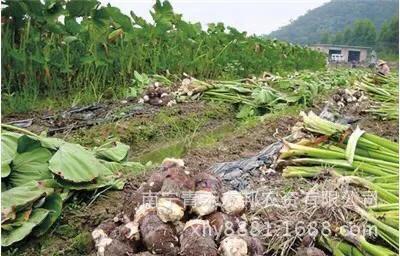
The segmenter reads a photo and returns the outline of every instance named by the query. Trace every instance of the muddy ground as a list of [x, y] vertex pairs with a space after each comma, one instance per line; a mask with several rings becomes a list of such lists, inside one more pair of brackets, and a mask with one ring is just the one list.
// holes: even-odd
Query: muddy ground
[[[163, 156], [170, 156], [172, 148], [164, 146], [178, 142], [177, 147], [179, 152], [173, 152], [172, 156], [183, 158], [189, 170], [196, 172], [206, 170], [215, 163], [235, 160], [246, 157], [252, 156], [268, 145], [290, 134], [293, 126], [299, 119], [298, 108], [289, 108], [284, 111], [268, 115], [262, 120], [257, 119], [239, 123], [234, 117], [234, 112], [230, 107], [200, 102], [189, 104], [181, 104], [170, 108], [154, 109], [147, 115], [139, 115], [121, 119], [115, 122], [101, 124], [55, 134], [68, 140], [92, 146], [101, 144], [108, 138], [115, 136], [131, 146], [131, 159], [140, 159], [140, 155], [151, 154], [148, 160], [155, 159], [158, 163], [160, 156], [156, 154], [164, 148], [167, 153]], [[4, 255], [95, 255], [90, 233], [100, 222], [116, 215], [121, 209], [123, 202], [124, 191], [95, 191], [76, 194], [65, 207], [61, 218], [48, 234], [43, 237], [25, 241], [8, 250]], [[355, 110], [350, 106], [341, 114], [348, 114], [359, 119], [360, 127], [392, 139], [398, 138], [398, 125], [396, 121], [378, 121], [366, 113]], [[125, 192], [138, 187], [141, 182], [145, 181], [153, 170], [149, 170], [145, 173], [130, 175]], [[325, 102], [321, 101], [310, 109], [318, 113], [323, 107]], [[5, 117], [5, 120], [12, 120], [13, 117]], [[39, 126], [32, 126], [34, 131]]]

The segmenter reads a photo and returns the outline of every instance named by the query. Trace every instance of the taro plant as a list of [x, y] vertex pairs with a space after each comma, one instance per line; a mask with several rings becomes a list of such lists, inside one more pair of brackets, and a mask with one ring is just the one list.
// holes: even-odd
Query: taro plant
[[[123, 96], [126, 88], [133, 86], [130, 79], [134, 79], [134, 71], [150, 74], [180, 74], [185, 73], [200, 78], [215, 78], [225, 77], [234, 78], [260, 74], [265, 71], [288, 71], [300, 69], [322, 69], [325, 64], [323, 55], [310, 49], [274, 40], [270, 40], [248, 35], [222, 23], [210, 24], [207, 30], [203, 30], [200, 24], [187, 22], [182, 19], [182, 15], [176, 14], [168, 1], [156, 1], [151, 14], [153, 21], [149, 22], [131, 12], [130, 16], [125, 15], [117, 8], [110, 5], [102, 6], [95, 0], [23, 0], [19, 1], [5, 0], [2, 12], [2, 71], [3, 91], [15, 94], [14, 101], [26, 94], [34, 94], [37, 99], [50, 96], [57, 98], [74, 98], [74, 94], [84, 93], [87, 100], [98, 98], [106, 88], [112, 88], [117, 95]], [[2, 104], [9, 111], [13, 102], [7, 101]]]

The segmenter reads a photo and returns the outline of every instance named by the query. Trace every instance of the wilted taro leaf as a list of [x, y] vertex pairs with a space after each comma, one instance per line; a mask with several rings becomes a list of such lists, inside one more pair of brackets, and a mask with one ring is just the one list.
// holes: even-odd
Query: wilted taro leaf
[[277, 95], [271, 91], [270, 90], [262, 89], [254, 92], [253, 91], [253, 96], [256, 103], [257, 104], [266, 104], [268, 105], [274, 102], [274, 101], [277, 97]]
[[255, 115], [255, 111], [254, 107], [247, 105], [243, 105], [238, 109], [240, 109], [238, 113], [236, 114], [236, 118], [240, 119], [244, 119], [248, 117], [253, 116]]
[[6, 221], [8, 219], [12, 218], [16, 212], [29, 206], [42, 197], [53, 193], [54, 189], [46, 186], [43, 182], [32, 181], [27, 183], [23, 186], [15, 187], [1, 193], [1, 207], [2, 221]]
[[17, 152], [18, 139], [20, 136], [19, 134], [10, 132], [3, 132], [1, 136], [1, 176], [2, 178], [7, 177], [10, 173], [11, 169], [10, 168], [10, 164], [15, 156]]
[[95, 149], [95, 150], [96, 157], [106, 160], [112, 161], [115, 162], [120, 162], [126, 159], [129, 150], [129, 146], [125, 144], [118, 142], [109, 142]]
[[93, 180], [98, 177], [100, 173], [106, 172], [105, 167], [95, 157], [93, 153], [85, 149], [79, 145], [68, 143], [64, 143], [66, 144], [61, 145], [57, 152], [52, 157], [49, 162], [49, 169], [55, 174], [59, 176], [63, 179], [69, 181], [78, 183], [83, 182], [88, 182]]
[[34, 209], [31, 213], [29, 219], [25, 221], [22, 219], [26, 217], [22, 215], [18, 217], [16, 221], [19, 222], [20, 225], [19, 225], [10, 231], [2, 230], [1, 235], [1, 246], [8, 246], [23, 239], [32, 232], [32, 229], [43, 221], [49, 213], [49, 211], [45, 209], [39, 208], [38, 209]]
[[47, 197], [44, 203], [44, 204], [40, 207], [49, 211], [49, 213], [43, 221], [33, 230], [33, 234], [36, 236], [40, 236], [47, 232], [50, 227], [54, 224], [61, 214], [62, 208], [62, 199], [60, 195], [55, 193]]
[[51, 152], [48, 149], [40, 147], [30, 151], [16, 155], [13, 162], [12, 172], [9, 178], [11, 185], [16, 186], [20, 186], [28, 182], [32, 181], [36, 181], [48, 179], [52, 179], [52, 174], [49, 170], [48, 166], [48, 162], [52, 156]]

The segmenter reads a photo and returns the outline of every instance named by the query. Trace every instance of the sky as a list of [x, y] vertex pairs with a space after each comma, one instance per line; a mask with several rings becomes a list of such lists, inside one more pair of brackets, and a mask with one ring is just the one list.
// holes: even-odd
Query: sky
[[[308, 11], [329, 2], [328, 0], [247, 0], [170, 0], [175, 12], [182, 14], [185, 21], [196, 22], [200, 22], [204, 29], [208, 23], [217, 22], [222, 22], [227, 25], [234, 27], [240, 31], [245, 31], [249, 33], [258, 35], [267, 34], [285, 25], [289, 24], [291, 20], [294, 20]], [[113, 6], [118, 7], [123, 13], [128, 14], [133, 10], [135, 14], [144, 18], [149, 21], [151, 21], [150, 11], [155, 1], [149, 0], [100, 0], [101, 3], [105, 5], [109, 3]]]

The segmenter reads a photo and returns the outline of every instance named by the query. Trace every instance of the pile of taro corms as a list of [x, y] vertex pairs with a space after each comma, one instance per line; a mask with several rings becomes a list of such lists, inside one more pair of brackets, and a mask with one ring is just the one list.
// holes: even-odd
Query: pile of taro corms
[[154, 173], [147, 181], [125, 198], [123, 210], [119, 215], [100, 224], [92, 233], [98, 255], [104, 256], [111, 255], [115, 256], [124, 255], [205, 255], [209, 256], [218, 255], [263, 255], [264, 248], [259, 239], [250, 235], [244, 213], [247, 207], [245, 197], [238, 191], [224, 191], [220, 179], [208, 173], [202, 172], [194, 175], [186, 170], [182, 160], [166, 159], [161, 166], [160, 170]]

